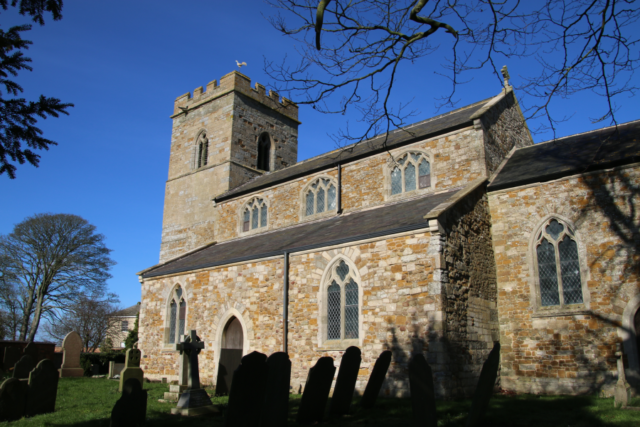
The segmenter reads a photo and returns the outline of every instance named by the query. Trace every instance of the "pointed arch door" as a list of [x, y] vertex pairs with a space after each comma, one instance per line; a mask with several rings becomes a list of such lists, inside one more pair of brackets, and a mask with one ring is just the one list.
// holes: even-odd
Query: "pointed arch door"
[[240, 364], [242, 358], [244, 337], [241, 323], [236, 317], [232, 317], [225, 326], [222, 336], [221, 348], [220, 353], [218, 371], [218, 377], [216, 383], [216, 395], [224, 395], [229, 393], [234, 372]]

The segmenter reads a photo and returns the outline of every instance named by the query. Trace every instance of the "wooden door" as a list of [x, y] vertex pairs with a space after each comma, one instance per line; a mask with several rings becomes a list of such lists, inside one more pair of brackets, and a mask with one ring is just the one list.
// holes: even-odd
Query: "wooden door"
[[216, 383], [216, 395], [225, 395], [229, 393], [234, 372], [240, 364], [243, 352], [243, 334], [242, 327], [239, 320], [233, 316], [226, 325], [222, 335], [221, 349], [220, 353], [218, 371], [218, 377]]

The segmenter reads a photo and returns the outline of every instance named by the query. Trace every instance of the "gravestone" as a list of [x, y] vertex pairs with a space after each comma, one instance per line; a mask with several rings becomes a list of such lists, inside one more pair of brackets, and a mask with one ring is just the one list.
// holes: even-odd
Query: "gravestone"
[[387, 350], [381, 353], [379, 357], [376, 361], [372, 372], [367, 383], [360, 405], [365, 409], [370, 409], [374, 406], [383, 384], [389, 367], [391, 362], [392, 352]]
[[287, 425], [290, 383], [291, 369], [291, 362], [287, 353], [281, 352], [276, 352], [269, 356], [266, 362], [267, 368], [267, 378], [266, 382], [264, 403], [262, 407], [261, 427], [282, 427]]
[[[177, 402], [181, 394], [188, 389], [188, 356], [186, 352], [182, 352], [179, 356], [179, 375], [178, 384], [172, 384], [169, 386], [170, 390], [164, 393], [164, 401], [170, 401]], [[185, 339], [187, 335], [184, 335]]]
[[4, 370], [8, 372], [11, 370], [22, 356], [22, 350], [18, 347], [6, 347], [4, 353], [3, 362]]
[[23, 351], [23, 355], [27, 355], [31, 356], [36, 364], [38, 363], [40, 359], [38, 350], [37, 345], [32, 342], [26, 345]]
[[435, 402], [435, 396], [432, 371], [426, 360], [422, 354], [414, 354], [411, 358], [409, 364], [409, 369], [410, 389], [413, 417], [413, 425], [416, 427], [437, 427], [437, 416]]
[[0, 422], [5, 421], [10, 421], [19, 419], [23, 417], [25, 412], [28, 385], [26, 381], [22, 381], [16, 378], [9, 378], [0, 385]]
[[261, 353], [255, 351], [241, 358], [241, 363], [234, 372], [229, 395], [225, 426], [251, 427], [259, 425], [261, 410], [264, 400], [265, 385], [267, 374], [267, 366], [266, 364], [267, 356]]
[[125, 363], [125, 367], [120, 374], [119, 387], [118, 391], [122, 392], [125, 382], [129, 379], [133, 379], [138, 380], [142, 388], [144, 378], [144, 373], [140, 366], [140, 362], [141, 354], [140, 350], [136, 349], [128, 349], [126, 352]]
[[210, 415], [220, 415], [219, 409], [213, 405], [208, 395], [204, 389], [200, 388], [198, 360], [198, 355], [205, 345], [196, 334], [196, 330], [191, 330], [189, 335], [185, 337], [184, 341], [175, 345], [175, 350], [188, 354], [188, 367], [189, 371], [188, 388], [180, 397], [176, 408], [171, 409], [171, 414], [179, 414], [185, 416]]
[[57, 393], [59, 374], [52, 361], [48, 359], [43, 359], [38, 364], [34, 370], [30, 373], [28, 382], [29, 388], [27, 395], [26, 411], [26, 415], [31, 417], [35, 415], [54, 412]]
[[354, 346], [348, 347], [343, 355], [335, 385], [330, 407], [330, 416], [335, 417], [347, 414], [349, 411], [354, 392], [362, 358], [360, 349]]
[[36, 365], [34, 359], [29, 355], [23, 355], [20, 359], [14, 366], [13, 374], [13, 378], [22, 379], [28, 379], [30, 372], [34, 369]]
[[83, 347], [81, 338], [77, 332], [73, 331], [66, 335], [62, 343], [63, 357], [62, 367], [60, 369], [60, 377], [81, 377], [84, 375], [84, 371], [80, 366], [80, 355]]
[[476, 389], [474, 394], [470, 411], [467, 420], [466, 427], [476, 427], [486, 411], [495, 386], [500, 359], [500, 344], [496, 342], [487, 359], [484, 363]]
[[323, 416], [334, 375], [336, 369], [333, 363], [333, 358], [329, 357], [321, 357], [315, 365], [309, 371], [300, 404], [297, 419], [298, 424], [305, 424], [318, 423], [322, 422]]
[[124, 384], [121, 396], [112, 409], [110, 427], [135, 427], [144, 425], [146, 419], [147, 401], [147, 391], [142, 389], [141, 383], [136, 378], [129, 378]]
[[617, 350], [615, 354], [617, 357], [617, 365], [618, 379], [615, 387], [614, 396], [614, 407], [618, 408], [622, 407], [623, 408], [627, 406], [631, 396], [631, 388], [630, 384], [626, 381], [626, 377], [624, 369], [622, 345], [619, 342], [617, 345]]

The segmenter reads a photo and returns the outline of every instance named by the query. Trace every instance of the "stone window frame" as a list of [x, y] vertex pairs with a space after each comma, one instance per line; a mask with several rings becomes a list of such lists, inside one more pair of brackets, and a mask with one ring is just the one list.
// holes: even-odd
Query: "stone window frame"
[[[272, 172], [275, 167], [275, 144], [273, 139], [269, 132], [265, 131], [259, 134], [256, 138], [256, 170], [262, 170], [265, 172]], [[268, 137], [269, 143], [269, 148], [268, 163], [269, 167], [267, 171], [259, 168], [260, 154], [260, 145], [261, 141], [264, 136]]]
[[121, 332], [127, 332], [129, 331], [128, 324], [128, 320], [122, 320], [121, 323]]
[[[192, 170], [198, 170], [204, 168], [209, 164], [208, 160], [209, 156], [209, 141], [207, 137], [207, 133], [205, 129], [199, 130], [195, 139], [193, 150], [192, 159]], [[205, 159], [204, 164], [201, 164], [200, 151], [200, 142], [203, 137], [206, 139], [206, 148]]]
[[[241, 206], [238, 212], [238, 236], [246, 236], [264, 232], [270, 229], [270, 219], [272, 215], [271, 208], [268, 198], [262, 194], [257, 194], [247, 199]], [[245, 231], [244, 228], [244, 211], [254, 204], [257, 200], [261, 200], [267, 208], [267, 218], [265, 226], [260, 226], [262, 213], [260, 208], [259, 211], [258, 227], [254, 229], [251, 228], [252, 215], [250, 210], [249, 230]]]
[[[318, 351], [343, 351], [352, 346], [362, 346], [364, 338], [363, 323], [363, 306], [364, 284], [359, 271], [354, 262], [343, 254], [339, 254], [332, 259], [324, 270], [320, 283], [319, 290], [317, 295], [319, 320], [318, 325]], [[340, 261], [344, 261], [348, 266], [352, 277], [358, 286], [358, 338], [352, 339], [328, 340], [327, 336], [328, 330], [328, 317], [327, 313], [328, 305], [328, 288], [331, 284], [335, 268], [339, 265]], [[341, 321], [341, 328], [344, 332], [344, 312], [345, 300], [344, 296], [345, 288], [344, 285], [341, 289]]]
[[[391, 156], [387, 155], [384, 174], [384, 191], [386, 200], [391, 201], [404, 198], [414, 197], [419, 195], [431, 193], [436, 191], [437, 182], [435, 170], [436, 170], [436, 166], [434, 163], [434, 155], [428, 150], [417, 148], [404, 148], [400, 150], [391, 151]], [[397, 194], [392, 194], [392, 190], [391, 173], [397, 165], [397, 160], [411, 153], [420, 154], [429, 162], [430, 168], [430, 186], [425, 188], [417, 188], [414, 190], [408, 192], [404, 191]]]
[[[338, 186], [337, 180], [333, 177], [326, 174], [315, 176], [304, 186], [300, 192], [299, 199], [300, 208], [299, 213], [299, 218], [303, 221], [312, 220], [337, 215], [337, 208]], [[336, 208], [319, 213], [315, 213], [311, 215], [306, 215], [306, 197], [309, 191], [313, 191], [311, 186], [322, 179], [328, 180], [331, 182], [326, 186], [327, 190], [331, 185], [334, 185], [336, 189]]]
[[[181, 301], [185, 301], [185, 313], [183, 334], [188, 331], [188, 316], [189, 304], [188, 302], [186, 288], [179, 283], [175, 283], [166, 297], [164, 331], [164, 337], [163, 341], [165, 349], [171, 349], [171, 351], [176, 343], [170, 342], [171, 336], [170, 338], [171, 306], [171, 302], [176, 300], [177, 308], [177, 316], [176, 321], [179, 322], [179, 305]], [[179, 287], [183, 291], [179, 297], [176, 292]], [[177, 323], [175, 328], [178, 328], [179, 323]]]
[[[528, 264], [532, 273], [530, 279], [530, 293], [531, 305], [533, 309], [533, 317], [551, 317], [569, 315], [590, 314], [590, 295], [587, 283], [589, 279], [589, 271], [587, 261], [587, 251], [584, 239], [579, 229], [570, 219], [558, 214], [552, 214], [546, 216], [538, 223], [530, 237], [528, 252]], [[541, 302], [540, 286], [538, 268], [537, 250], [538, 236], [543, 229], [554, 219], [570, 229], [573, 235], [573, 240], [577, 243], [578, 251], [578, 260], [580, 268], [580, 276], [583, 302], [579, 304], [562, 305], [552, 306], [543, 306]]]

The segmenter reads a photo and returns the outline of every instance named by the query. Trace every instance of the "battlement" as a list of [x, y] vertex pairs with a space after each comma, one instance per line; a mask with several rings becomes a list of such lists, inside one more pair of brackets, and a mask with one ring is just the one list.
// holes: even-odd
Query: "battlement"
[[234, 71], [222, 77], [218, 83], [215, 79], [206, 85], [205, 91], [202, 86], [195, 89], [193, 94], [187, 93], [178, 97], [174, 103], [174, 113], [172, 117], [175, 117], [197, 107], [234, 91], [241, 93], [274, 110], [298, 122], [298, 106], [290, 100], [284, 97], [280, 98], [279, 94], [270, 90], [267, 95], [265, 86], [255, 82], [255, 88], [251, 88], [251, 82], [250, 78], [237, 71]]

